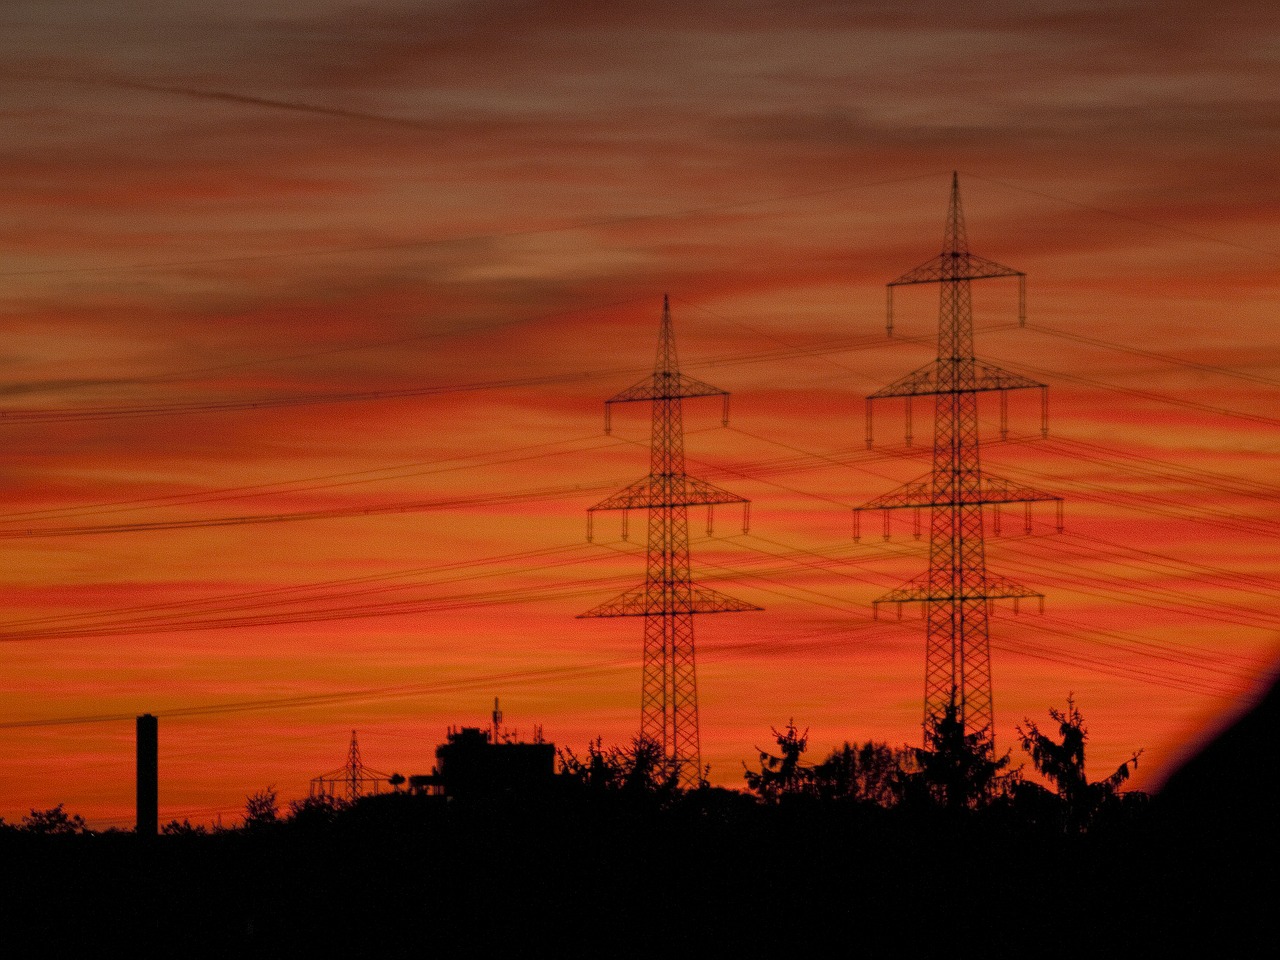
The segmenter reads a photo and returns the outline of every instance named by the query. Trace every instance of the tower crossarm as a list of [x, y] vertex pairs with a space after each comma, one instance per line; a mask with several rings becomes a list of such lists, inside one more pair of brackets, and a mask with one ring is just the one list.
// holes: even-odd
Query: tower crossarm
[[1047, 391], [1047, 385], [1022, 375], [982, 361], [974, 360], [974, 381], [973, 390], [981, 392], [1036, 388]]
[[1032, 388], [1047, 389], [1046, 385], [1019, 374], [982, 361], [974, 361], [974, 379], [955, 386], [943, 387], [939, 385], [955, 378], [940, 377], [939, 365], [945, 361], [934, 360], [927, 365], [868, 396], [868, 401], [898, 397], [933, 396], [960, 393], [1001, 391]]
[[1016, 278], [1018, 282], [1018, 308], [1019, 326], [1025, 326], [1026, 312], [1026, 273], [969, 252], [959, 192], [958, 177], [953, 173], [950, 205], [941, 253], [890, 282], [886, 286], [887, 304], [886, 331], [892, 337], [894, 321], [893, 291], [896, 287], [923, 284], [945, 284], [954, 289], [963, 286], [967, 294], [969, 281], [996, 278]]
[[762, 608], [728, 596], [715, 590], [694, 584], [690, 588], [687, 598], [676, 595], [666, 599], [662, 591], [643, 586], [631, 590], [578, 616], [578, 618], [593, 618], [662, 615], [693, 614], [758, 611]]
[[712, 396], [728, 396], [728, 392], [679, 372], [658, 371], [648, 376], [628, 389], [624, 390], [605, 401], [606, 405], [618, 403]]
[[909, 603], [955, 603], [965, 601], [987, 601], [999, 599], [1037, 599], [1043, 601], [1043, 595], [1006, 577], [988, 574], [980, 582], [961, 586], [959, 590], [950, 582], [935, 584], [927, 574], [915, 578], [899, 588], [889, 592], [872, 602], [877, 611], [880, 604], [891, 603], [901, 605]]
[[624, 541], [628, 536], [627, 510], [636, 509], [653, 509], [684, 508], [690, 506], [707, 506], [707, 534], [712, 536], [714, 521], [714, 505], [719, 504], [742, 504], [742, 530], [745, 535], [750, 529], [750, 501], [707, 482], [684, 474], [671, 474], [645, 477], [588, 509], [587, 514], [587, 540], [594, 540], [595, 513], [599, 511], [623, 511], [622, 534]]
[[1048, 436], [1048, 389], [1046, 385], [1022, 375], [983, 361], [974, 360], [965, 365], [973, 374], [956, 375], [957, 362], [940, 358], [868, 396], [865, 405], [866, 441], [869, 449], [873, 443], [873, 425], [875, 400], [904, 397], [906, 404], [906, 428], [905, 439], [908, 446], [912, 444], [912, 399], [917, 397], [998, 392], [1000, 396], [1000, 431], [1002, 439], [1008, 436], [1007, 391], [1035, 388], [1041, 391], [1041, 435]]
[[1063, 528], [1063, 498], [988, 474], [981, 475], [976, 489], [966, 492], [968, 488], [960, 487], [961, 497], [938, 497], [931, 473], [901, 486], [854, 509], [853, 514], [853, 533], [855, 541], [861, 539], [861, 514], [866, 511], [878, 510], [884, 513], [883, 539], [890, 539], [888, 512], [893, 510], [904, 509], [915, 509], [914, 534], [919, 539], [922, 534], [921, 511], [928, 509], [943, 509], [979, 506], [991, 506], [995, 533], [999, 535], [1001, 521], [999, 506], [1011, 504], [1027, 504], [1025, 531], [1031, 533], [1031, 503], [1050, 502], [1056, 505], [1056, 526], [1059, 533]]
[[720, 488], [703, 480], [685, 475], [674, 475], [663, 477], [655, 477], [651, 475], [636, 482], [589, 508], [588, 513], [604, 510], [627, 510], [631, 509], [742, 503], [748, 503], [747, 499]]
[[934, 395], [938, 392], [937, 385], [939, 381], [936, 360], [866, 397], [868, 402], [878, 399]]
[[[981, 490], [979, 499], [966, 501], [986, 504], [1007, 504], [1045, 502], [1063, 503], [1062, 497], [1044, 492], [1022, 484], [1015, 483], [999, 477], [984, 473], [981, 479]], [[966, 502], [962, 497], [961, 502]]]
[[688, 376], [678, 371], [657, 371], [644, 379], [605, 401], [605, 433], [611, 433], [612, 408], [613, 404], [646, 401], [665, 401], [704, 397], [723, 397], [721, 423], [727, 426], [729, 418], [729, 393], [704, 382]]
[[905, 484], [889, 493], [869, 501], [856, 509], [861, 510], [916, 508], [951, 507], [969, 504], [1004, 504], [1061, 501], [1061, 497], [1039, 491], [1031, 487], [1015, 483], [987, 474], [982, 476], [978, 490], [969, 495], [962, 494], [958, 499], [940, 499], [936, 497], [933, 488], [933, 478], [931, 474]]
[[[312, 782], [329, 781], [342, 781], [349, 780], [352, 775], [352, 769], [348, 764], [328, 772], [319, 776], [312, 778]], [[355, 772], [357, 779], [367, 782], [380, 781], [385, 781], [391, 776], [362, 764]]]
[[944, 282], [1009, 277], [1026, 277], [1024, 272], [964, 251], [946, 251], [888, 283], [888, 287]]

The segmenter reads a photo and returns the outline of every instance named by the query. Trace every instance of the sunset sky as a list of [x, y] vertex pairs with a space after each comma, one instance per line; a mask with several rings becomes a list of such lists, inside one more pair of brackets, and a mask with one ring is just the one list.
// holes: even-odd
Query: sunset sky
[[1038, 397], [1011, 395], [1009, 440], [998, 443], [996, 402], [983, 404], [984, 468], [1065, 497], [1066, 533], [1038, 506], [1029, 537], [1012, 510], [987, 546], [988, 568], [1046, 593], [1045, 615], [1002, 607], [992, 626], [997, 746], [1014, 749], [1016, 724], [1074, 696], [1090, 727], [1090, 774], [1101, 777], [1141, 747], [1138, 786], [1152, 785], [1204, 731], [1244, 703], [1280, 659], [1280, 13], [1273, 2], [707, 3], [265, 0], [217, 5], [179, 0], [9, 0], [0, 23], [0, 361], [0, 535], [4, 601], [0, 613], [0, 817], [63, 803], [98, 826], [133, 824], [133, 714], [160, 714], [161, 819], [236, 820], [246, 794], [272, 783], [288, 799], [343, 761], [352, 728], [371, 768], [426, 773], [448, 725], [484, 723], [496, 695], [513, 730], [581, 750], [590, 738], [623, 744], [639, 729], [640, 622], [574, 618], [643, 578], [643, 523], [602, 516], [588, 545], [585, 509], [647, 471], [648, 410], [621, 407], [606, 437], [602, 402], [651, 369], [664, 292], [669, 294], [683, 369], [733, 394], [729, 428], [711, 399], [685, 402], [689, 471], [752, 499], [750, 535], [723, 508], [711, 539], [692, 521], [695, 575], [766, 610], [697, 620], [702, 744], [713, 782], [730, 786], [789, 717], [808, 731], [814, 760], [846, 739], [919, 742], [925, 631], [914, 610], [872, 618], [871, 600], [926, 569], [927, 549], [900, 516], [887, 543], [871, 517], [854, 543], [850, 509], [928, 471], [931, 408], [915, 404], [915, 446], [904, 447], [901, 406], [878, 405], [875, 448], [864, 445], [863, 398], [934, 356], [937, 288], [899, 290], [895, 337], [884, 337], [884, 283], [939, 253], [952, 170], [959, 171], [972, 251], [1028, 273], [1028, 326], [1020, 330], [1013, 282], [975, 284], [978, 355], [1050, 385], [1050, 439], [1040, 440]]

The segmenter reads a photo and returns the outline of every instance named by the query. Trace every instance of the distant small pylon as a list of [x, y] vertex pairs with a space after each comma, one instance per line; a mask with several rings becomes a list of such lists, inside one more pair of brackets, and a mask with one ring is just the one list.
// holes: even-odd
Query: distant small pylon
[[339, 797], [349, 803], [353, 803], [366, 792], [377, 794], [382, 783], [390, 781], [389, 775], [365, 767], [361, 757], [356, 731], [352, 729], [347, 761], [343, 767], [312, 779], [309, 792], [310, 796], [320, 796]]
[[681, 786], [695, 787], [702, 779], [693, 621], [694, 614], [757, 610], [762, 609], [692, 582], [688, 540], [688, 506], [707, 505], [710, 533], [712, 504], [740, 503], [744, 506], [743, 533], [747, 532], [749, 501], [686, 474], [681, 401], [686, 398], [719, 396], [724, 398], [723, 422], [727, 424], [729, 393], [680, 373], [668, 299], [665, 295], [654, 374], [606, 401], [605, 432], [611, 430], [611, 406], [615, 403], [651, 401], [650, 474], [588, 510], [588, 540], [592, 538], [594, 511], [623, 510], [623, 530], [626, 537], [626, 510], [645, 508], [648, 513], [647, 570], [645, 584], [579, 616], [586, 617], [644, 616], [641, 721], [641, 737], [661, 748], [666, 768], [677, 773]]

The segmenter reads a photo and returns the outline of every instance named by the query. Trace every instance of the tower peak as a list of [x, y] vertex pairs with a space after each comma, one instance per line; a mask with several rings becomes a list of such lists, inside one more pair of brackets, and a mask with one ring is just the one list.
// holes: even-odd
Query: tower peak
[[944, 238], [943, 251], [944, 255], [950, 254], [954, 258], [968, 253], [967, 238], [958, 180], [958, 172], [953, 171], [948, 216]]
[[679, 363], [669, 305], [669, 295], [664, 294], [663, 303], [663, 310], [657, 354], [655, 365], [655, 372], [659, 374], [675, 375], [679, 373]]

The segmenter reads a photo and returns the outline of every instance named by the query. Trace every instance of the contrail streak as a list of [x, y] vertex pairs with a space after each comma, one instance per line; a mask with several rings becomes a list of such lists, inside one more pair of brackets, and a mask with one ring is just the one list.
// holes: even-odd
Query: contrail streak
[[438, 124], [411, 119], [289, 100], [284, 100], [225, 91], [166, 85], [136, 81], [96, 78], [77, 82], [94, 83], [125, 89], [133, 89], [161, 93], [169, 93], [195, 98], [335, 117], [357, 121], [381, 123], [418, 129], [438, 129]]
[[415, 129], [430, 130], [439, 129], [436, 123], [369, 112], [219, 90], [166, 84], [98, 75], [65, 75], [7, 71], [0, 71], [6, 78], [70, 83], [85, 86], [98, 86], [177, 95], [186, 97], [325, 116], [364, 122], [387, 124]]

